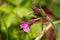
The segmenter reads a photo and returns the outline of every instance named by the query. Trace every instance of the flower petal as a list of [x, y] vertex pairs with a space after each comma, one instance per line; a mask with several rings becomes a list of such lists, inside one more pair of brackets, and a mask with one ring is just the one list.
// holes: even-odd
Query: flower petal
[[20, 25], [20, 28], [23, 29], [24, 27], [28, 27], [28, 26], [27, 22], [23, 21], [22, 21]]
[[29, 27], [24, 27], [23, 31], [24, 29], [24, 32], [28, 32], [29, 31]]

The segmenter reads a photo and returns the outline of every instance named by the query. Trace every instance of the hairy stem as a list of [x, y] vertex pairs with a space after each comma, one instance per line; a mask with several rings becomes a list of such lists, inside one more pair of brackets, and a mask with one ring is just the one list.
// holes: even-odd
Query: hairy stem
[[[37, 40], [41, 40], [41, 39], [46, 32], [52, 27], [52, 26], [51, 22], [50, 25], [49, 23], [45, 29], [44, 27], [44, 30], [34, 39]], [[60, 20], [53, 22], [55, 24], [60, 23]]]

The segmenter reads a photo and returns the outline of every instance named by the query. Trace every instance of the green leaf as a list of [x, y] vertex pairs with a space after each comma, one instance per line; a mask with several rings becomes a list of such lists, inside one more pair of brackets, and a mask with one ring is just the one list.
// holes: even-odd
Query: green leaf
[[50, 6], [52, 11], [56, 18], [60, 18], [60, 4], [58, 3], [52, 2]]
[[[15, 14], [11, 13], [7, 14], [5, 14], [2, 18], [1, 20], [4, 20], [1, 22], [4, 22], [7, 27], [10, 27], [13, 23], [13, 25], [17, 25], [20, 21], [21, 19], [16, 16]], [[2, 27], [3, 27], [3, 26], [2, 25]]]
[[14, 5], [18, 5], [24, 0], [4, 0]]
[[[30, 26], [30, 29], [29, 34], [30, 38], [35, 39], [33, 38], [37, 37], [42, 30], [42, 27], [40, 23], [34, 23], [34, 24]], [[43, 28], [45, 27], [44, 25]]]
[[0, 11], [7, 13], [8, 13], [12, 12], [13, 8], [11, 5], [4, 5], [0, 6]]
[[6, 34], [7, 32], [7, 27], [3, 20], [1, 20], [1, 31], [5, 32]]
[[30, 9], [25, 8], [23, 7], [24, 8], [20, 7], [22, 8], [17, 7], [12, 11], [15, 13], [22, 18], [22, 17], [27, 16], [27, 17], [31, 14], [33, 14], [32, 10]]
[[58, 23], [57, 25], [56, 23], [57, 35], [56, 40], [60, 40], [60, 23]]
[[31, 3], [33, 3], [32, 7], [33, 5], [37, 6], [44, 5], [42, 6], [46, 5], [47, 1], [45, 0], [35, 0]]

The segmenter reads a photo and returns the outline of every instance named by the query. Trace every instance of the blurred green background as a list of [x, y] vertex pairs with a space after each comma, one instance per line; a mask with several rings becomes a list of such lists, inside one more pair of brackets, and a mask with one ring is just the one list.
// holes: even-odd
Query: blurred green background
[[[36, 37], [42, 30], [41, 26], [42, 24], [41, 24], [37, 22], [31, 25], [30, 30], [28, 33], [26, 33], [22, 30], [20, 28], [20, 23], [24, 17], [26, 21], [28, 21], [32, 19], [32, 16], [30, 15], [34, 15], [34, 13], [31, 7], [32, 0], [0, 0], [0, 39], [3, 40], [34, 40]], [[52, 11], [55, 17], [51, 20], [55, 21], [60, 19], [60, 0], [48, 0], [50, 1], [46, 0], [33, 0], [34, 5], [33, 3], [33, 5], [37, 6], [42, 5], [42, 6], [49, 5], [50, 6]], [[58, 23], [57, 25], [56, 23], [56, 28], [58, 31], [57, 35], [56, 40], [60, 40], [60, 23]], [[42, 25], [44, 26], [43, 29], [44, 27], [45, 29], [45, 25]], [[45, 40], [44, 38], [43, 40]]]

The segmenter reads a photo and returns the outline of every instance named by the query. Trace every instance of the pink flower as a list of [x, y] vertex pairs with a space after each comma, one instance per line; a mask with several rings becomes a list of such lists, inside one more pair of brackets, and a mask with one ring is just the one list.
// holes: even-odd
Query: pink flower
[[29, 27], [24, 27], [23, 31], [24, 29], [24, 32], [28, 32], [29, 31]]
[[20, 28], [24, 30], [24, 32], [28, 32], [29, 30], [29, 26], [27, 22], [23, 21], [22, 21], [20, 25]]
[[20, 23], [20, 28], [23, 29], [23, 28], [28, 26], [27, 22], [23, 21]]
[[29, 26], [33, 24], [35, 21], [34, 19], [30, 20], [29, 22], [23, 21], [20, 23], [20, 28], [24, 30], [24, 32], [28, 32], [29, 30]]
[[30, 25], [32, 25], [36, 20], [35, 19], [31, 19], [28, 23]]
[[41, 16], [39, 10], [41, 10], [37, 7], [34, 7], [33, 5], [32, 9], [35, 13], [36, 16]]

